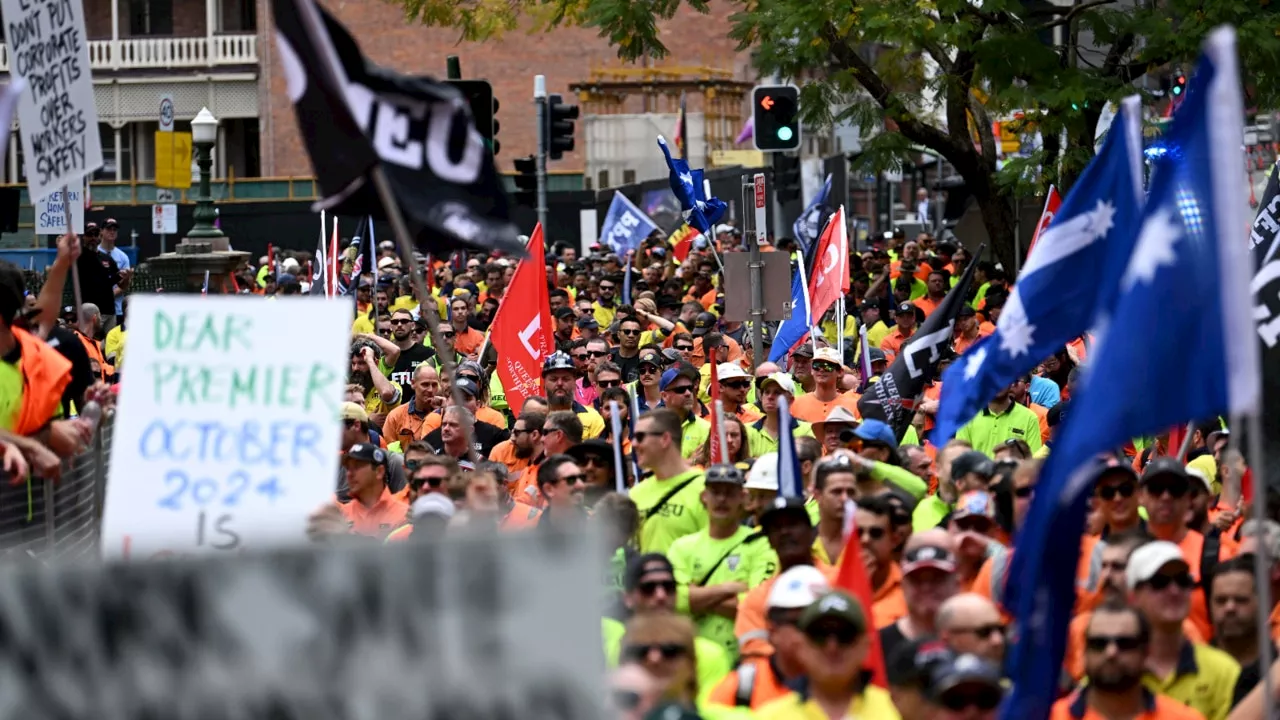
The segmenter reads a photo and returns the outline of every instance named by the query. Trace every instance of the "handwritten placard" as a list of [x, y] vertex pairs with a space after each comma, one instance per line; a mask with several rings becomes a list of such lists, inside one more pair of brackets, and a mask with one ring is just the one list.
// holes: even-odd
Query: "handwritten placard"
[[18, 112], [30, 197], [37, 201], [65, 185], [78, 186], [80, 179], [103, 166], [102, 153], [90, 66], [83, 8], [79, 0], [1, 0], [10, 72], [25, 79], [28, 86], [19, 99]]
[[151, 558], [202, 552], [230, 551], [303, 542], [306, 517], [335, 493], [340, 442], [339, 408], [347, 377], [350, 304], [285, 298], [135, 295], [129, 308], [130, 364], [123, 380], [111, 454], [103, 520], [102, 547], [107, 557]]
[[62, 235], [68, 231], [66, 212], [69, 206], [71, 214], [71, 229], [77, 233], [83, 233], [85, 221], [84, 194], [82, 187], [78, 186], [65, 191], [59, 188], [35, 203], [35, 231], [36, 235], [47, 234]]

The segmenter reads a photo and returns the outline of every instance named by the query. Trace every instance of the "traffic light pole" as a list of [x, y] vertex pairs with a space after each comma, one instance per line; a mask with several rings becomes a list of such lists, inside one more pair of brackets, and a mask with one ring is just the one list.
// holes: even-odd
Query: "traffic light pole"
[[550, 248], [549, 231], [547, 221], [548, 215], [546, 185], [547, 148], [549, 140], [547, 136], [548, 120], [547, 96], [545, 76], [536, 74], [534, 85], [534, 96], [536, 108], [537, 126], [537, 150], [536, 154], [537, 180], [537, 214], [538, 222], [542, 227], [545, 247]]

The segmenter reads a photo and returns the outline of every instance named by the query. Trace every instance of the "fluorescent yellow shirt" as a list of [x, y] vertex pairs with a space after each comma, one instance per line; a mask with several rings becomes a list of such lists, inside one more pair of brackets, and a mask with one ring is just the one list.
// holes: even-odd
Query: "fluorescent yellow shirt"
[[19, 412], [23, 402], [24, 386], [21, 358], [15, 363], [11, 363], [0, 360], [0, 428], [7, 430], [12, 430], [16, 427]]
[[[732, 671], [733, 660], [715, 643], [698, 636], [695, 640], [694, 646], [700, 702]], [[606, 662], [609, 667], [617, 667], [622, 641], [625, 635], [625, 626], [622, 622], [609, 618], [602, 618], [602, 637]]]
[[[755, 713], [756, 720], [828, 720], [828, 716], [816, 702], [797, 693], [793, 692], [766, 705]], [[902, 720], [888, 692], [876, 686], [868, 686], [862, 693], [854, 698], [845, 717], [861, 720]]]
[[[677, 610], [688, 614], [688, 589], [691, 584], [707, 587], [733, 582], [744, 583], [749, 590], [769, 578], [777, 566], [770, 559], [771, 550], [765, 537], [753, 528], [739, 527], [735, 534], [727, 538], [713, 539], [707, 528], [675, 540], [666, 554], [673, 565], [678, 586]], [[737, 657], [739, 646], [734, 630], [734, 619], [715, 613], [703, 613], [692, 616], [700, 637], [716, 642], [733, 658]]]
[[1143, 684], [1151, 691], [1174, 699], [1202, 713], [1207, 720], [1224, 720], [1231, 711], [1234, 687], [1239, 677], [1241, 668], [1233, 658], [1221, 650], [1199, 643], [1184, 642], [1176, 668], [1169, 678], [1160, 679], [1148, 672], [1143, 679]]
[[[115, 325], [105, 336], [103, 352], [105, 357], [113, 364], [118, 372], [121, 367], [123, 362], [126, 333], [119, 325]], [[109, 359], [114, 355], [114, 360]]]
[[973, 448], [991, 456], [995, 449], [1006, 440], [1013, 438], [1025, 440], [1033, 453], [1039, 452], [1043, 445], [1038, 416], [1030, 409], [1015, 402], [1004, 412], [998, 415], [992, 413], [985, 407], [968, 423], [960, 428], [956, 435], [957, 439], [968, 441]]
[[[708, 526], [708, 517], [700, 497], [705, 485], [702, 470], [690, 469], [674, 477], [663, 479], [652, 477], [645, 479], [631, 489], [630, 498], [635, 502], [641, 519], [640, 550], [644, 553], [658, 552], [666, 553], [675, 540], [703, 529]], [[671, 490], [690, 478], [693, 479], [660, 508], [656, 508], [660, 500]]]

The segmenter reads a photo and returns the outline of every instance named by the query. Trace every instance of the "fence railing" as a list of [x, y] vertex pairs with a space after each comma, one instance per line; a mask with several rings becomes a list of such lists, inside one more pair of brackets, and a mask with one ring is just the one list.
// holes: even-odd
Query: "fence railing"
[[0, 557], [10, 560], [35, 559], [44, 561], [98, 556], [102, 512], [113, 426], [111, 419], [105, 419], [86, 451], [64, 463], [60, 479], [55, 481], [33, 478], [28, 482], [0, 482]]

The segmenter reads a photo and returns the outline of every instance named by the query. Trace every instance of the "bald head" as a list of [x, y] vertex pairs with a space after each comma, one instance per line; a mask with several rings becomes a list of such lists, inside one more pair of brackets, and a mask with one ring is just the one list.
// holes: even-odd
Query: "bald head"
[[770, 362], [766, 362], [757, 366], [755, 373], [755, 378], [763, 378], [775, 372], [781, 372], [781, 368], [777, 364]]
[[83, 303], [80, 307], [80, 313], [79, 317], [81, 323], [86, 323], [95, 321], [100, 318], [101, 312], [97, 305], [92, 303]]
[[1005, 652], [1005, 626], [999, 610], [990, 599], [973, 593], [962, 593], [954, 596], [943, 602], [939, 608], [935, 620], [938, 635], [955, 653], [971, 653], [997, 664], [1002, 663]]
[[941, 528], [931, 528], [931, 529], [912, 534], [905, 543], [904, 554], [920, 547], [929, 546], [945, 548], [950, 552], [955, 553], [955, 544], [951, 535], [945, 530]]
[[970, 626], [969, 620], [978, 619], [980, 623], [999, 621], [999, 610], [990, 599], [975, 593], [960, 593], [943, 602], [938, 611], [937, 618], [937, 627], [940, 633], [955, 628], [966, 628]]
[[433, 367], [426, 363], [421, 363], [414, 371], [414, 382], [425, 380], [439, 380], [439, 374]]

